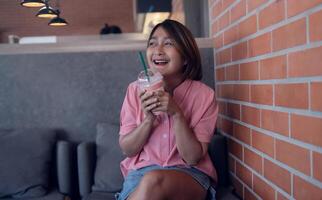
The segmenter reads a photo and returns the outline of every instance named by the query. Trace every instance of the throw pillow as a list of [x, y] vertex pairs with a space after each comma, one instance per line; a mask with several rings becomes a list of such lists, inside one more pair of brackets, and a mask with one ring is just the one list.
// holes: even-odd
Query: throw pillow
[[55, 142], [55, 133], [52, 131], [41, 129], [34, 129], [4, 130], [0, 130], [0, 198], [5, 197], [23, 198], [28, 197], [37, 197], [45, 195], [49, 186], [49, 180], [50, 168], [52, 165], [53, 149]]
[[125, 158], [119, 146], [118, 138], [119, 138], [119, 124], [101, 123], [97, 124], [97, 132], [96, 141], [97, 151], [96, 149], [97, 155], [97, 159], [95, 173], [93, 191], [116, 192], [120, 191], [122, 187], [123, 181], [123, 177], [120, 170], [120, 162]]

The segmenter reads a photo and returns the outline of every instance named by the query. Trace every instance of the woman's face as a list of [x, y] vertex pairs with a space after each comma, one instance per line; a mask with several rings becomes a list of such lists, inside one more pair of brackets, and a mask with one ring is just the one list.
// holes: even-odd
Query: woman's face
[[175, 77], [182, 78], [182, 69], [185, 62], [181, 55], [177, 49], [177, 45], [174, 39], [170, 37], [168, 33], [161, 27], [158, 27], [153, 34], [151, 38], [148, 42], [147, 55], [148, 63], [151, 68], [155, 69], [161, 73], [165, 78], [170, 77]]

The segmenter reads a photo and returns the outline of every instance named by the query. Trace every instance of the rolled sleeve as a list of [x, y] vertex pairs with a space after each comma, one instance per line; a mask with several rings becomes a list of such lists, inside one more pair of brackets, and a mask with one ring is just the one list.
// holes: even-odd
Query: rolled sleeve
[[133, 83], [131, 84], [130, 84], [127, 90], [126, 95], [124, 99], [120, 115], [120, 130], [119, 134], [121, 135], [125, 135], [129, 133], [137, 127], [137, 122], [136, 124], [137, 119], [137, 115], [138, 103], [136, 91], [134, 83]]
[[212, 136], [213, 136], [217, 118], [218, 112], [218, 106], [216, 102], [215, 96], [213, 94], [213, 97], [203, 113], [200, 119], [197, 123], [193, 128], [193, 130], [196, 135], [197, 139], [201, 142], [210, 143]]

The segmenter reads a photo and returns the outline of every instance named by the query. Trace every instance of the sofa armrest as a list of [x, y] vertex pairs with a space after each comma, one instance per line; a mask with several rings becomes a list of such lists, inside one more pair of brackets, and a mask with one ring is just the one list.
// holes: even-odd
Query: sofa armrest
[[216, 169], [218, 177], [217, 187], [224, 186], [228, 186], [229, 184], [229, 177], [228, 160], [227, 143], [226, 138], [222, 135], [216, 133], [213, 137], [210, 144], [209, 145], [209, 154], [214, 165]]
[[83, 197], [87, 195], [91, 192], [91, 188], [94, 182], [94, 173], [96, 162], [96, 147], [95, 143], [91, 142], [84, 142], [80, 144], [79, 144], [77, 148], [77, 157], [78, 169], [79, 187], [79, 191], [81, 196]]
[[56, 155], [57, 167], [58, 187], [60, 193], [66, 194], [70, 196], [73, 194], [73, 186], [74, 182], [73, 184], [73, 147], [72, 143], [65, 141], [59, 141], [57, 142]]

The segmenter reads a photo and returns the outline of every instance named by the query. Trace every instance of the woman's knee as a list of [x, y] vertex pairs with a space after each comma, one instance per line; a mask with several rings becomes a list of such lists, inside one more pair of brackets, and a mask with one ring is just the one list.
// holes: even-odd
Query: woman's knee
[[[162, 199], [163, 195], [164, 195], [164, 191], [162, 191], [163, 186], [164, 182], [164, 178], [163, 174], [161, 170], [155, 170], [146, 173], [141, 180], [138, 188], [141, 194], [143, 194], [146, 198], [147, 199]], [[158, 198], [155, 197], [160, 197]]]

